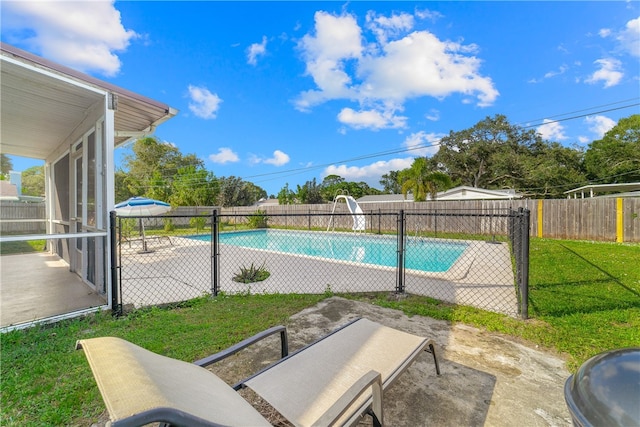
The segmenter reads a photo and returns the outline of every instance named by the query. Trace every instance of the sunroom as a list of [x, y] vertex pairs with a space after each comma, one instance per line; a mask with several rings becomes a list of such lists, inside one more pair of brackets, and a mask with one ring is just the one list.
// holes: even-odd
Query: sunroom
[[44, 222], [46, 232], [37, 234], [2, 233], [0, 242], [46, 240], [46, 253], [0, 256], [0, 330], [8, 330], [40, 322], [51, 321], [111, 307], [111, 245], [109, 237], [109, 213], [114, 207], [114, 149], [130, 141], [153, 133], [157, 126], [175, 115], [177, 111], [167, 105], [113, 85], [1, 42], [0, 71], [1, 144], [0, 153], [43, 160], [45, 177], [45, 205], [43, 218], [24, 218], [19, 220]]

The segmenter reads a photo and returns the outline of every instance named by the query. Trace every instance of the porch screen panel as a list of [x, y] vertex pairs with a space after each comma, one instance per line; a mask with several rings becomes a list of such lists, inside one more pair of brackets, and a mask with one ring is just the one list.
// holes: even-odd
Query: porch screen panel
[[[69, 184], [70, 180], [69, 171], [69, 153], [55, 163], [53, 167], [54, 175], [54, 216], [53, 220], [59, 221], [68, 224], [69, 218]], [[69, 239], [59, 239], [54, 242], [54, 249], [56, 254], [68, 262], [70, 261], [69, 252]], [[70, 233], [69, 226], [57, 222], [54, 226], [54, 233]]]
[[95, 132], [92, 132], [87, 139], [87, 155], [88, 159], [87, 168], [87, 212], [86, 225], [90, 227], [96, 227], [96, 148], [95, 144], [96, 144]]

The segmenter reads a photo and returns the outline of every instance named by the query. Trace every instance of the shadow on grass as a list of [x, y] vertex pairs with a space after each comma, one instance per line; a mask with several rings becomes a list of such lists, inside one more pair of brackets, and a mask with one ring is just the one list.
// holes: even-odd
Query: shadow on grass
[[[559, 246], [581, 261], [593, 268], [601, 274], [600, 278], [566, 281], [555, 283], [543, 283], [531, 286], [530, 293], [530, 306], [536, 315], [559, 317], [579, 313], [590, 313], [602, 311], [621, 309], [640, 308], [640, 292], [628, 286], [610, 272], [595, 264], [567, 246], [560, 244]], [[584, 269], [582, 274], [588, 274]]]

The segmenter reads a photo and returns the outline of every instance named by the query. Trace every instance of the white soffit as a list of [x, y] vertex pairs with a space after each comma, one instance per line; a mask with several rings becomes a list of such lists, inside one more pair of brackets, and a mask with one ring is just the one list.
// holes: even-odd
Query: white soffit
[[134, 93], [2, 43], [0, 70], [0, 152], [7, 154], [40, 159], [44, 159], [62, 143], [82, 121], [92, 107], [103, 108], [107, 94], [114, 94], [117, 99], [114, 129], [116, 146], [132, 138], [139, 137], [147, 133], [152, 133], [156, 126], [174, 116], [178, 112], [169, 106]]

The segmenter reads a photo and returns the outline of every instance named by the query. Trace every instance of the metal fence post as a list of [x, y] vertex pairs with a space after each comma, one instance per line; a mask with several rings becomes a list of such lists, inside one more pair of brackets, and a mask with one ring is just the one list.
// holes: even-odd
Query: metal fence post
[[211, 222], [211, 291], [213, 296], [217, 296], [219, 292], [219, 282], [218, 278], [219, 272], [219, 251], [218, 246], [219, 230], [218, 223], [219, 219], [217, 210], [215, 208], [212, 213]]
[[404, 293], [404, 242], [405, 238], [404, 234], [405, 222], [404, 210], [400, 210], [399, 215], [397, 222], [397, 264], [396, 292], [397, 293]]
[[528, 319], [528, 295], [529, 273], [529, 239], [530, 217], [530, 211], [527, 209], [520, 208], [520, 219], [521, 261], [521, 315], [524, 320]]
[[110, 249], [111, 281], [111, 307], [113, 316], [118, 316], [122, 315], [122, 307], [119, 301], [120, 290], [119, 281], [118, 266], [120, 263], [118, 259], [118, 252], [117, 248], [118, 240], [116, 237], [117, 231], [117, 219], [115, 211], [110, 211]]

